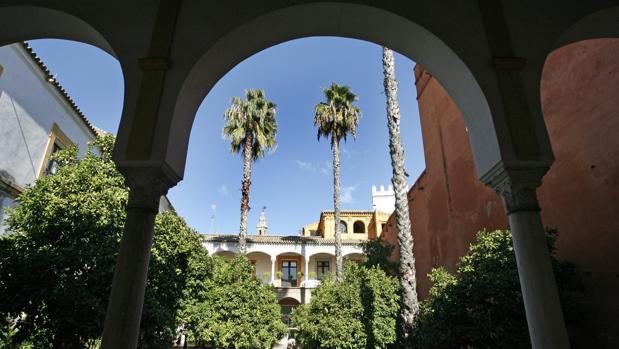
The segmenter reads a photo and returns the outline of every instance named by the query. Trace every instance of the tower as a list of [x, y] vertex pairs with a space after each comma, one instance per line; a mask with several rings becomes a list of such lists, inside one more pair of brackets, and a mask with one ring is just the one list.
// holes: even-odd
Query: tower
[[372, 209], [380, 211], [387, 213], [392, 213], [395, 209], [395, 197], [394, 190], [390, 184], [387, 189], [381, 184], [379, 191], [374, 184], [372, 187]]
[[262, 236], [266, 236], [267, 234], [268, 229], [266, 217], [265, 212], [266, 206], [263, 206], [259, 217], [259, 221], [257, 227], [257, 235]]

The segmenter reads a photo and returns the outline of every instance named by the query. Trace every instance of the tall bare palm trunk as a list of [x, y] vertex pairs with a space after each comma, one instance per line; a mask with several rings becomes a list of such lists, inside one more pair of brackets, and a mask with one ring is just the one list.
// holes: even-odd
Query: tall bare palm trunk
[[341, 282], [343, 274], [343, 267], [342, 244], [341, 239], [340, 216], [340, 171], [339, 148], [339, 142], [336, 140], [332, 140], [333, 160], [333, 170], [334, 190], [333, 192], [334, 208], [335, 236], [335, 246], [336, 268], [336, 280]]
[[399, 268], [401, 291], [402, 289], [400, 315], [400, 341], [404, 344], [410, 341], [416, 316], [419, 310], [418, 298], [416, 288], [416, 276], [415, 261], [413, 251], [413, 239], [409, 214], [406, 178], [404, 166], [404, 152], [400, 137], [400, 113], [397, 98], [397, 83], [395, 75], [394, 59], [392, 50], [383, 46], [384, 87], [387, 99], [387, 111], [389, 135], [389, 144], [393, 174], [392, 181], [395, 191], [395, 204], [396, 224], [400, 258]]
[[241, 214], [239, 234], [239, 252], [242, 254], [246, 254], [247, 250], [246, 246], [247, 230], [248, 212], [250, 208], [249, 203], [249, 197], [251, 181], [252, 146], [253, 142], [253, 134], [248, 131], [245, 141], [243, 152], [244, 168], [241, 191], [242, 195], [240, 210]]

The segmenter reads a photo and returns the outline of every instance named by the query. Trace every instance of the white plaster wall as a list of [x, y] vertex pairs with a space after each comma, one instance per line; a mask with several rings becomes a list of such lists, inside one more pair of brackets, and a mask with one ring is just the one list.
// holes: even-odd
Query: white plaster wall
[[0, 77], [0, 170], [5, 170], [17, 186], [24, 187], [33, 182], [36, 178], [44, 156], [50, 132], [54, 123], [80, 148], [80, 155], [84, 154], [88, 141], [95, 138], [82, 120], [73, 110], [47, 78], [21, 45], [14, 44], [0, 47], [0, 63], [3, 67], [3, 71]]
[[265, 272], [271, 273], [271, 256], [261, 253], [251, 253], [247, 255], [248, 259], [256, 261], [256, 276], [262, 281], [266, 283], [270, 282], [271, 278], [270, 275], [266, 280], [263, 276]]

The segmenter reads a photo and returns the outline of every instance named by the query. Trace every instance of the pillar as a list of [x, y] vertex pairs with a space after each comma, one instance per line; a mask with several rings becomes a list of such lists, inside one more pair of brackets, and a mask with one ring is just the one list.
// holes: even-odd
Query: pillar
[[140, 323], [154, 228], [155, 217], [158, 211], [160, 197], [175, 183], [170, 181], [157, 169], [147, 168], [141, 168], [122, 171], [125, 176], [126, 182], [130, 189], [125, 224], [113, 278], [113, 283], [105, 320], [101, 349], [135, 349], [137, 345]]
[[271, 285], [275, 286], [275, 269], [276, 271], [275, 265], [276, 261], [276, 257], [271, 257], [271, 263], [272, 261], [271, 270]]
[[549, 250], [540, 214], [540, 209], [536, 195], [536, 189], [541, 183], [541, 179], [546, 169], [520, 169], [518, 170], [505, 170], [495, 177], [491, 184], [503, 200], [512, 232], [514, 248], [532, 348], [537, 349], [561, 349], [570, 347], [552, 267]]
[[304, 268], [304, 280], [306, 284], [306, 288], [308, 283], [309, 277], [309, 271], [310, 273], [309, 266], [309, 258], [308, 258], [304, 256], [305, 265]]

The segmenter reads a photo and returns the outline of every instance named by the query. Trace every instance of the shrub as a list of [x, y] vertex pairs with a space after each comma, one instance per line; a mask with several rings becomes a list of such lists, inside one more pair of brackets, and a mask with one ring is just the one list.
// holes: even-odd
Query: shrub
[[292, 321], [299, 329], [297, 340], [306, 348], [385, 348], [396, 340], [396, 321], [399, 308], [398, 281], [395, 277], [388, 276], [378, 267], [366, 267], [348, 261], [345, 265], [344, 279], [340, 282], [336, 282], [331, 274], [326, 276], [320, 285], [314, 292], [310, 303], [299, 307], [293, 312]]
[[[422, 303], [415, 332], [416, 348], [525, 348], [530, 346], [525, 314], [514, 251], [510, 231], [479, 231], [475, 244], [471, 244], [469, 252], [459, 260], [456, 276], [443, 268], [436, 268], [428, 275], [433, 284], [428, 299]], [[574, 320], [578, 318], [578, 311], [573, 302], [574, 297], [582, 288], [572, 263], [558, 261], [553, 256], [552, 260], [557, 284], [567, 320]], [[556, 231], [548, 231], [548, 240], [551, 251], [556, 237]]]

